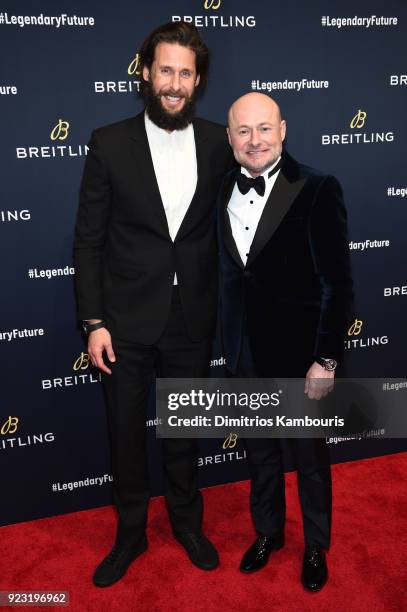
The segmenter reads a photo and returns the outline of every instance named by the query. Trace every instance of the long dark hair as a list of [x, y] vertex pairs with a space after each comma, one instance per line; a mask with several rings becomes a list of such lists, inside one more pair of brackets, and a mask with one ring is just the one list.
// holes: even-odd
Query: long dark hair
[[[144, 41], [139, 51], [141, 58], [141, 72], [145, 65], [150, 70], [154, 60], [156, 47], [160, 42], [175, 43], [187, 47], [195, 52], [197, 75], [200, 75], [200, 81], [197, 90], [203, 90], [207, 81], [209, 66], [209, 50], [201, 38], [196, 27], [189, 23], [182, 21], [177, 22], [170, 22], [159, 27], [150, 33]], [[142, 84], [146, 83], [142, 76]]]

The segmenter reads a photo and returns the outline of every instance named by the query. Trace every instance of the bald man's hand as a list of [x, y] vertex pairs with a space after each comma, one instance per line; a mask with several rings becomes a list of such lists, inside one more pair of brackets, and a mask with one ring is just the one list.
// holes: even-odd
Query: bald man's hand
[[334, 381], [335, 371], [328, 371], [315, 361], [306, 374], [304, 393], [308, 396], [309, 399], [314, 399], [318, 400], [324, 397], [334, 389]]

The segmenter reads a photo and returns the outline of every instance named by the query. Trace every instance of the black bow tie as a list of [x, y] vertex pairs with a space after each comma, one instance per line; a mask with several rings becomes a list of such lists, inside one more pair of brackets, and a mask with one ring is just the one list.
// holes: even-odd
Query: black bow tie
[[242, 173], [240, 173], [237, 178], [237, 185], [240, 192], [244, 195], [249, 192], [249, 190], [253, 187], [259, 196], [263, 196], [265, 191], [265, 182], [264, 177], [260, 175], [255, 178], [249, 177]]
[[[237, 178], [237, 185], [240, 192], [244, 195], [249, 192], [250, 188], [254, 188], [258, 195], [264, 196], [265, 190], [265, 181], [264, 176], [260, 175], [255, 178], [248, 177], [246, 174], [240, 173]], [[280, 159], [278, 163], [270, 171], [267, 176], [269, 178], [274, 174], [281, 168], [282, 164], [282, 159]]]

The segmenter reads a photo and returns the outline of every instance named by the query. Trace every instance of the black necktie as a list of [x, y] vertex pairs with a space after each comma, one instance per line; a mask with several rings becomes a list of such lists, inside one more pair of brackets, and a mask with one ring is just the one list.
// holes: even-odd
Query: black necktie
[[260, 175], [255, 178], [248, 177], [242, 173], [240, 173], [237, 178], [237, 184], [240, 191], [243, 195], [249, 192], [249, 190], [253, 187], [259, 196], [263, 196], [265, 191], [265, 182], [264, 177]]

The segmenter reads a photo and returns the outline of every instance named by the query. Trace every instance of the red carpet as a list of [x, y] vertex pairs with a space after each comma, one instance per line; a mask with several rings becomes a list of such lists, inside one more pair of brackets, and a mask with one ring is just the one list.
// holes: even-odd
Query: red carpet
[[95, 566], [110, 548], [114, 534], [114, 515], [111, 507], [88, 511], [1, 528], [0, 590], [65, 590], [70, 592], [71, 602], [69, 610], [98, 612], [113, 611], [170, 612], [271, 611], [304, 612], [317, 610], [345, 612], [403, 612], [407, 607], [407, 452], [394, 455], [333, 466], [334, 489], [333, 540], [328, 559], [331, 580], [319, 594], [306, 594], [299, 581], [303, 548], [301, 524], [294, 473], [287, 475], [287, 522], [285, 547], [272, 556], [267, 567], [256, 574], [244, 575], [237, 570], [242, 554], [255, 537], [248, 510], [248, 482], [210, 488], [204, 491], [206, 506], [205, 520], [206, 530], [220, 551], [222, 567], [212, 572], [203, 572], [191, 565], [182, 549], [172, 539], [162, 499], [154, 499], [150, 504], [149, 550], [132, 565], [124, 579], [112, 587], [101, 590], [91, 586], [91, 576]]

